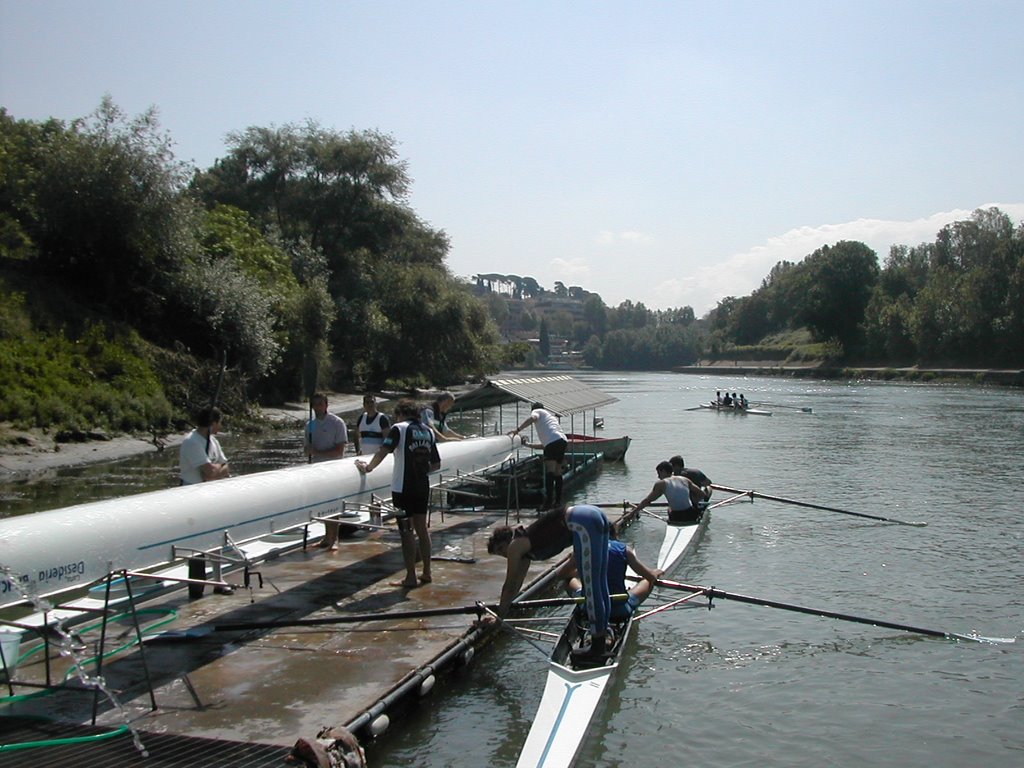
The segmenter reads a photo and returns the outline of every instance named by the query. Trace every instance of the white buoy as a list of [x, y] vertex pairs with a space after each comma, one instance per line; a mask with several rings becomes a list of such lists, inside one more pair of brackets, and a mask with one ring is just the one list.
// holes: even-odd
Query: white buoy
[[468, 666], [473, 659], [475, 654], [475, 650], [472, 646], [463, 653], [461, 657], [463, 665], [467, 665]]
[[435, 675], [430, 674], [420, 684], [419, 692], [420, 698], [430, 693], [436, 681]]
[[370, 734], [374, 737], [380, 736], [382, 734], [390, 727], [390, 717], [386, 714], [382, 714], [373, 720], [369, 727]]

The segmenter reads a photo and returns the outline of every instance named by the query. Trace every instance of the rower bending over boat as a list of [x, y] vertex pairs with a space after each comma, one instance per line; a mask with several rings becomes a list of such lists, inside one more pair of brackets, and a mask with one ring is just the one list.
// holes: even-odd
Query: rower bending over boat
[[668, 461], [662, 461], [655, 467], [658, 478], [648, 496], [635, 506], [638, 512], [664, 494], [668, 504], [669, 512], [668, 519], [669, 523], [691, 523], [700, 519], [700, 511], [696, 500], [703, 500], [704, 491], [686, 476], [672, 475], [672, 464]]
[[[625, 621], [649, 595], [657, 581], [665, 572], [659, 569], [652, 569], [639, 560], [632, 546], [617, 540], [610, 540], [608, 546], [608, 567], [607, 580], [609, 593], [613, 595], [628, 594], [627, 601], [613, 601], [611, 620], [617, 622]], [[579, 576], [575, 557], [567, 560], [557, 573], [558, 578], [566, 581], [566, 591], [570, 597], [585, 596], [584, 588]], [[627, 565], [640, 577], [640, 581], [630, 589], [626, 588]]]
[[[583, 645], [575, 655], [586, 660], [604, 658], [608, 644], [608, 628], [611, 612], [611, 594], [608, 589], [608, 548], [610, 524], [604, 513], [593, 505], [557, 506], [526, 527], [498, 526], [488, 540], [488, 552], [507, 558], [507, 570], [496, 615], [498, 620], [504, 619], [521, 588], [532, 560], [548, 560], [572, 545], [576, 561], [580, 563], [591, 642]], [[494, 623], [495, 617], [488, 616], [483, 619], [484, 624]]]

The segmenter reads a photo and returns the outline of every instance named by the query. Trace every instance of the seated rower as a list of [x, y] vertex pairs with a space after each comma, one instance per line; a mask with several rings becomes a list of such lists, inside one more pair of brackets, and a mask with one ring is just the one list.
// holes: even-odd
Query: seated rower
[[712, 481], [701, 470], [694, 468], [686, 468], [684, 460], [681, 455], [675, 455], [669, 459], [672, 469], [672, 474], [678, 476], [683, 476], [689, 479], [700, 488], [701, 492], [700, 496], [696, 496], [691, 495], [691, 501], [696, 507], [700, 502], [710, 500], [712, 493]]
[[655, 467], [658, 478], [648, 496], [636, 505], [637, 512], [642, 510], [660, 496], [665, 495], [669, 510], [668, 521], [674, 524], [693, 523], [700, 520], [701, 511], [692, 499], [701, 497], [704, 493], [692, 480], [684, 476], [673, 476], [671, 463], [663, 460]]
[[[659, 569], [652, 569], [638, 559], [632, 546], [617, 540], [610, 540], [608, 546], [608, 571], [607, 578], [609, 593], [613, 595], [628, 594], [627, 601], [612, 601], [611, 621], [624, 622], [646, 598], [664, 572]], [[571, 598], [584, 595], [583, 584], [579, 577], [575, 557], [567, 560], [556, 573], [559, 578], [566, 581], [565, 589]], [[627, 590], [625, 583], [628, 565], [641, 579], [631, 589]]]

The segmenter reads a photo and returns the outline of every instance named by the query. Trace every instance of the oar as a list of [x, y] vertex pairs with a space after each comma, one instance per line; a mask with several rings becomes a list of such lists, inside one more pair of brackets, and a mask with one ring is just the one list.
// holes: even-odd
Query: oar
[[712, 484], [712, 488], [732, 493], [768, 500], [814, 509], [828, 511], [903, 525], [921, 527], [927, 526], [927, 522], [919, 521], [908, 521], [887, 517], [852, 511], [795, 500], [756, 492], [752, 490], [746, 491], [721, 485]]
[[657, 584], [664, 587], [705, 595], [710, 599], [715, 598], [726, 599], [801, 613], [910, 632], [923, 635], [951, 639], [996, 643], [1011, 643], [1016, 642], [1015, 638], [995, 638], [964, 634], [903, 624], [875, 618], [866, 617], [786, 603], [768, 599], [733, 593], [711, 587], [696, 586], [660, 578]]
[[704, 593], [697, 593], [688, 595], [647, 611], [634, 617], [634, 620], [637, 621], [677, 606], [701, 596]]
[[[422, 609], [404, 611], [355, 614], [308, 619], [301, 619], [217, 624], [213, 626], [213, 631], [241, 631], [303, 626], [310, 626], [390, 620], [399, 620], [463, 614], [480, 614], [489, 610], [494, 611], [499, 607], [496, 603], [480, 603], [471, 605]], [[513, 609], [522, 609], [582, 604], [585, 597], [565, 597], [516, 601], [511, 604]], [[611, 599], [622, 601], [628, 598], [628, 595], [613, 595]]]
[[773, 403], [769, 402], [759, 401], [756, 405], [762, 405], [775, 407], [788, 408], [801, 411], [805, 413], [811, 413], [813, 412], [811, 407], [801, 407], [783, 404]]

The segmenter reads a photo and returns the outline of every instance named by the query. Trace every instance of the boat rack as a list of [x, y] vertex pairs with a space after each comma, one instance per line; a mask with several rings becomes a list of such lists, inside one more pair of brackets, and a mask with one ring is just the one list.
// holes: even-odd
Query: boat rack
[[[208, 586], [218, 589], [232, 589], [236, 586], [225, 581], [224, 575], [241, 569], [244, 573], [243, 587], [251, 589], [251, 576], [256, 575], [262, 588], [262, 577], [255, 568], [261, 562], [307, 546], [310, 540], [322, 533], [322, 527], [316, 519], [236, 543], [225, 531], [223, 546], [214, 549], [201, 550], [172, 546], [172, 559], [150, 571], [113, 570], [100, 579], [33, 599], [27, 595], [23, 601], [4, 608], [35, 607], [35, 612], [18, 618], [0, 619], [0, 627], [9, 627], [24, 634], [31, 631], [40, 637], [44, 656], [45, 680], [41, 684], [15, 679], [18, 656], [10, 664], [6, 654], [19, 652], [21, 640], [6, 647], [0, 657], [0, 663], [10, 695], [14, 696], [14, 686], [47, 689], [62, 687], [67, 683], [55, 681], [50, 663], [52, 647], [59, 637], [61, 648], [82, 646], [73, 630], [74, 626], [96, 618], [100, 619], [100, 635], [95, 675], [100, 676], [109, 622], [129, 616], [132, 621], [136, 645], [139, 649], [152, 704], [156, 708], [155, 697], [145, 657], [142, 629], [138, 617], [139, 606], [171, 591], [188, 586], [190, 597], [200, 597]], [[51, 605], [49, 599], [62, 595], [68, 598]], [[207, 578], [206, 565], [212, 564], [213, 578]], [[191, 690], [191, 683], [185, 679], [185, 686]]]

